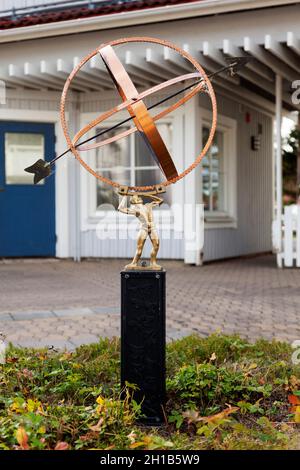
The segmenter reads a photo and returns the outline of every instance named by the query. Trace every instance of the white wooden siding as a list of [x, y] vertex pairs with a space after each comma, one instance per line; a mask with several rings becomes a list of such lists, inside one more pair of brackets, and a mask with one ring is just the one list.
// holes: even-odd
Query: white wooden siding
[[[210, 229], [205, 231], [204, 254], [204, 261], [268, 251], [272, 249], [271, 235], [272, 213], [272, 118], [251, 108], [240, 104], [228, 98], [218, 96], [218, 109], [219, 113], [237, 120], [237, 228]], [[259, 151], [252, 151], [250, 145], [252, 135], [257, 135], [258, 122], [262, 125], [261, 146]], [[245, 115], [248, 110], [252, 118], [250, 123], [245, 123]]]
[[7, 92], [6, 103], [5, 107], [9, 109], [33, 110], [50, 111], [55, 111], [59, 112], [60, 93], [49, 91], [44, 92], [27, 90], [23, 90], [17, 91], [8, 89]]
[[[116, 253], [119, 258], [128, 258], [133, 257], [136, 249], [136, 241], [131, 239], [127, 240], [104, 240], [104, 241], [97, 239], [95, 231], [91, 230], [81, 233], [81, 253], [82, 257], [98, 257], [111, 258], [116, 257]], [[184, 246], [182, 240], [176, 240], [172, 239], [169, 241], [162, 239], [159, 252], [159, 258], [164, 259], [184, 259]], [[151, 244], [147, 239], [145, 246], [145, 250], [142, 256], [149, 257], [151, 249]]]

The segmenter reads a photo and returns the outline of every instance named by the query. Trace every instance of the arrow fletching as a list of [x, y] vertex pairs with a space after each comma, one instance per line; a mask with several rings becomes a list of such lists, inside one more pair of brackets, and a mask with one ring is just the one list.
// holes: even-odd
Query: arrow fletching
[[240, 57], [235, 57], [227, 58], [225, 59], [228, 64], [229, 67], [228, 72], [231, 75], [229, 76], [233, 76], [251, 60], [254, 58], [251, 56], [242, 56]]
[[32, 165], [26, 168], [25, 169], [26, 172], [34, 174], [34, 184], [38, 184], [37, 183], [51, 174], [51, 168], [50, 163], [45, 161], [41, 159], [39, 159]]

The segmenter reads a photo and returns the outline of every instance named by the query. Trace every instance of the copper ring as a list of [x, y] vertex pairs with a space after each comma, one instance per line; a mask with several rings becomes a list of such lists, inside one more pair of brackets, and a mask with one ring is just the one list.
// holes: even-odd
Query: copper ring
[[[82, 67], [86, 63], [106, 46], [114, 46], [127, 43], [136, 42], [148, 42], [158, 44], [173, 49], [190, 62], [201, 75], [206, 86], [212, 103], [212, 124], [208, 138], [204, 147], [193, 163], [180, 174], [161, 183], [162, 186], [167, 186], [178, 181], [184, 177], [194, 169], [199, 164], [206, 153], [212, 142], [216, 128], [217, 116], [217, 108], [215, 95], [211, 83], [206, 74], [198, 62], [187, 52], [167, 41], [149, 37], [133, 37], [114, 40], [108, 43], [100, 45], [100, 47], [86, 56], [73, 70], [67, 79], [62, 94], [60, 108], [60, 114], [62, 127], [68, 146], [76, 158], [81, 164], [85, 168], [94, 176], [98, 179], [117, 188], [121, 185], [97, 173], [85, 162], [81, 158], [70, 137], [67, 127], [65, 112], [66, 97], [71, 82]], [[155, 185], [141, 186], [130, 187], [130, 189], [138, 191], [147, 191], [155, 189]], [[181, 104], [184, 103], [183, 98]]]
[[[177, 170], [161, 136], [147, 108], [142, 100], [140, 100], [127, 107], [128, 111], [132, 118], [137, 128], [148, 147], [152, 155], [168, 180], [178, 176]], [[137, 98], [138, 92], [124, 67], [111, 46], [107, 45], [99, 50], [101, 56], [123, 101], [131, 99]]]

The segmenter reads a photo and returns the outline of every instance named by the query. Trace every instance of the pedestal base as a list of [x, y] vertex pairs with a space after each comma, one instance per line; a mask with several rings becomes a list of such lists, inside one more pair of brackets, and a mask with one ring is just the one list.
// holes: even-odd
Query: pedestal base
[[159, 271], [121, 271], [121, 382], [123, 387], [126, 381], [136, 385], [140, 389], [134, 392], [134, 399], [138, 402], [142, 402], [142, 411], [145, 416], [143, 421], [148, 424], [158, 425], [164, 422], [163, 408], [165, 401], [165, 312], [166, 286], [165, 282], [166, 274], [165, 270]]

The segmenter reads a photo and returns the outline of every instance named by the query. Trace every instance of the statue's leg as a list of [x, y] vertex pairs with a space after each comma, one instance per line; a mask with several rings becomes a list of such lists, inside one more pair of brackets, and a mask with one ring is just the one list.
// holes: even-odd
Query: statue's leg
[[142, 229], [141, 229], [138, 234], [137, 243], [137, 249], [134, 257], [132, 261], [129, 265], [126, 266], [126, 268], [135, 268], [137, 265], [141, 257], [144, 246], [147, 236], [148, 235], [146, 230]]
[[150, 257], [150, 266], [153, 268], [161, 269], [161, 266], [157, 264], [157, 255], [159, 248], [159, 237], [157, 231], [154, 229], [152, 229], [149, 236], [152, 244], [152, 249]]

